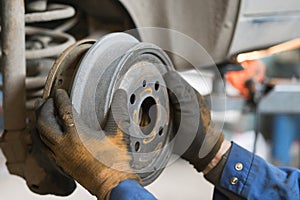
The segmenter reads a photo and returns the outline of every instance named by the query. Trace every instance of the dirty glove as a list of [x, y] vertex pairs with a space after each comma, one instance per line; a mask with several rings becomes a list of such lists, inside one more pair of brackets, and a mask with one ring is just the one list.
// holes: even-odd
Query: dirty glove
[[205, 105], [203, 97], [195, 90], [176, 72], [172, 71], [165, 74], [164, 77], [169, 93], [169, 97], [171, 102], [171, 106], [173, 113], [173, 118], [175, 133], [175, 140], [174, 153], [181, 155], [182, 158], [190, 162], [196, 169], [199, 172], [203, 171], [213, 159], [218, 151], [224, 139], [223, 134], [218, 130], [215, 127], [211, 120], [211, 116], [210, 111], [206, 105]]
[[[113, 98], [112, 106], [116, 112], [113, 117], [111, 110], [108, 116], [106, 124], [103, 129], [96, 132], [88, 129], [78, 117], [76, 113], [73, 109], [69, 98], [65, 90], [58, 89], [55, 94], [54, 100], [49, 98], [42, 107], [38, 119], [37, 127], [39, 131], [41, 139], [49, 149], [48, 154], [65, 173], [71, 176], [99, 199], [109, 199], [110, 191], [122, 181], [130, 179], [140, 181], [139, 177], [131, 171], [129, 164], [131, 158], [127, 155], [126, 138], [126, 133], [128, 131], [130, 120], [127, 109], [127, 96], [124, 90], [117, 90]], [[109, 136], [104, 138], [102, 132]]]

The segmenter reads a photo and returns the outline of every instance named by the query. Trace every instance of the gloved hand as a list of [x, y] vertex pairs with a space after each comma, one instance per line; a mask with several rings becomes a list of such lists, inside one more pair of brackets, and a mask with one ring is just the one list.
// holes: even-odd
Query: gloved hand
[[164, 79], [169, 92], [169, 96], [173, 113], [174, 127], [176, 136], [175, 137], [175, 148], [174, 152], [180, 155], [184, 159], [190, 162], [196, 169], [199, 172], [203, 171], [213, 159], [219, 150], [224, 139], [223, 133], [218, 130], [212, 122], [210, 111], [206, 105], [202, 96], [195, 90], [176, 72], [172, 71], [165, 74]]
[[113, 98], [112, 106], [116, 112], [113, 117], [112, 110], [108, 116], [106, 125], [103, 130], [97, 132], [104, 131], [107, 137], [102, 137], [98, 134], [93, 132], [87, 132], [88, 128], [84, 126], [72, 108], [70, 100], [65, 90], [58, 89], [55, 94], [54, 100], [49, 98], [42, 107], [38, 119], [37, 127], [42, 140], [49, 149], [48, 154], [65, 173], [71, 176], [99, 199], [108, 199], [111, 191], [114, 187], [118, 185], [121, 181], [131, 179], [140, 182], [139, 178], [136, 174], [132, 173], [129, 164], [131, 158], [127, 155], [126, 138], [126, 133], [128, 131], [130, 120], [127, 109], [127, 96], [124, 90], [117, 90]]

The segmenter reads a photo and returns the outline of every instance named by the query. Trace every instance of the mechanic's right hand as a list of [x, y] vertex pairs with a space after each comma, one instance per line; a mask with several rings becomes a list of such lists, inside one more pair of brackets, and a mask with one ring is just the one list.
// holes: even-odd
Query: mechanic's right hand
[[99, 135], [86, 132], [84, 128], [77, 121], [77, 116], [74, 111], [66, 90], [58, 89], [55, 94], [54, 100], [49, 98], [42, 106], [39, 113], [37, 126], [41, 139], [49, 149], [48, 154], [65, 173], [71, 176], [99, 199], [108, 199], [111, 191], [114, 187], [118, 185], [121, 181], [131, 179], [140, 182], [140, 178], [131, 171], [129, 164], [131, 159], [127, 154], [126, 137], [124, 132], [128, 131], [130, 120], [127, 109], [127, 96], [124, 90], [117, 90], [113, 98], [112, 105], [115, 109], [117, 115], [113, 116], [111, 111], [109, 115], [103, 131], [110, 136], [101, 138]]
[[223, 133], [216, 129], [213, 123], [212, 124], [210, 111], [206, 105], [202, 96], [195, 90], [175, 71], [171, 71], [164, 75], [164, 79], [169, 92], [169, 96], [171, 103], [171, 107], [173, 111], [173, 121], [175, 125], [175, 153], [179, 154], [184, 159], [190, 162], [196, 169], [199, 172], [203, 171], [213, 159], [219, 150], [224, 139]]

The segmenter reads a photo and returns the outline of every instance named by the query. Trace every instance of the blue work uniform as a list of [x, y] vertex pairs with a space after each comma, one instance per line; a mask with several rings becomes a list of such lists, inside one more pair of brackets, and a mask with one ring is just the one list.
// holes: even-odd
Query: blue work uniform
[[[223, 170], [217, 187], [230, 192], [239, 197], [247, 199], [261, 199], [268, 200], [266, 199], [279, 200], [283, 199], [288, 200], [300, 200], [300, 170], [292, 168], [281, 168], [273, 166], [264, 160], [234, 143], [232, 144], [227, 160]], [[130, 180], [125, 180], [112, 190], [110, 200], [131, 200], [135, 199], [152, 200], [156, 199], [153, 195], [141, 186], [136, 181]], [[215, 189], [214, 195], [214, 199], [218, 200], [228, 199], [225, 194]]]

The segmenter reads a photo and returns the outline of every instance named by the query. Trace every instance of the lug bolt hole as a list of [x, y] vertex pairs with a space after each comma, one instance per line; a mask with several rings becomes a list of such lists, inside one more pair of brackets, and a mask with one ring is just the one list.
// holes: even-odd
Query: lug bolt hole
[[59, 79], [57, 84], [60, 86], [63, 84], [63, 80], [61, 79]]
[[130, 103], [133, 104], [135, 103], [136, 98], [135, 94], [132, 94], [130, 98]]
[[157, 118], [157, 105], [155, 100], [153, 97], [149, 96], [142, 102], [139, 112], [139, 125], [143, 134], [146, 135], [150, 135], [155, 126]]
[[139, 152], [140, 150], [140, 142], [137, 141], [135, 144], [135, 148], [134, 146], [136, 152]]
[[145, 87], [146, 87], [146, 80], [143, 80], [142, 86]]
[[154, 87], [155, 90], [157, 91], [158, 90], [160, 86], [158, 81], [156, 81]]
[[163, 127], [160, 127], [159, 130], [158, 135], [161, 136], [163, 135]]

